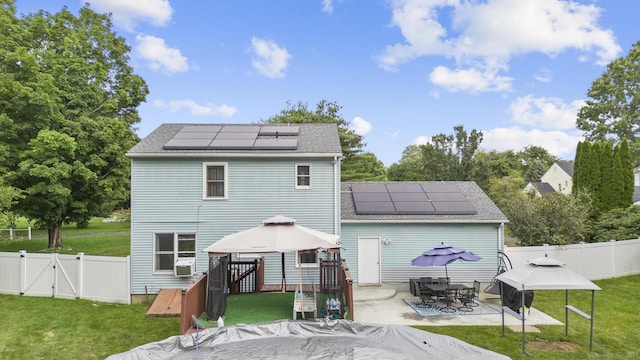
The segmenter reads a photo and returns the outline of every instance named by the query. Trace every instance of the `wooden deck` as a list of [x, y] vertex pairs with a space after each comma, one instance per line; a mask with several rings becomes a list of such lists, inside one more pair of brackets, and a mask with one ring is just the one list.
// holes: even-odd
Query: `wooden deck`
[[181, 289], [162, 289], [158, 294], [146, 314], [148, 316], [171, 317], [176, 316], [180, 316], [181, 308]]

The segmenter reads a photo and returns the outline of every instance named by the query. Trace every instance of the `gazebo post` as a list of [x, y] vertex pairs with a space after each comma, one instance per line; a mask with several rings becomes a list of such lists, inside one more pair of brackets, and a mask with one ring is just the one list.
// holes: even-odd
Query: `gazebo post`
[[525, 334], [525, 292], [524, 287], [521, 293], [521, 305], [522, 313], [520, 314], [522, 319], [522, 351], [524, 355], [527, 355], [525, 348], [526, 339]]
[[591, 353], [592, 350], [593, 337], [594, 317], [594, 312], [595, 294], [595, 290], [591, 289], [592, 293], [591, 309], [590, 328], [590, 345], [589, 349]]
[[568, 306], [569, 304], [569, 300], [568, 289], [565, 289], [565, 336], [568, 336], [569, 318], [569, 310]]

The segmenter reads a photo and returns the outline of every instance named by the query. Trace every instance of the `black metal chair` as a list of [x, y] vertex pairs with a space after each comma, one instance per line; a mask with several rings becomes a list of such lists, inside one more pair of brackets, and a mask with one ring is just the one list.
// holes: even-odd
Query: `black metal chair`
[[480, 305], [478, 301], [480, 294], [480, 287], [481, 285], [479, 281], [475, 280], [474, 279], [473, 292], [473, 302], [469, 306], [476, 307]]
[[447, 288], [444, 292], [444, 296], [438, 300], [446, 305], [439, 310], [446, 313], [452, 313], [457, 311], [457, 309], [453, 307], [453, 305], [456, 301], [458, 296], [458, 291], [455, 289]]
[[468, 312], [474, 311], [472, 307], [475, 302], [475, 297], [474, 288], [465, 288], [459, 290], [458, 294], [458, 298], [462, 305], [458, 307], [458, 310]]
[[438, 281], [430, 277], [421, 277], [418, 283], [418, 291], [422, 306], [425, 307], [438, 301], [438, 294], [426, 286], [434, 283], [434, 281]]

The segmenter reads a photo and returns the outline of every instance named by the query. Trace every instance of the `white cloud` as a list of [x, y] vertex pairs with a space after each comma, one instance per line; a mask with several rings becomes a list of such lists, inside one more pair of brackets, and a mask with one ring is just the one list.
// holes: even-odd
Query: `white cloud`
[[536, 74], [534, 74], [534, 79], [540, 82], [547, 83], [551, 81], [552, 77], [551, 70], [546, 68], [542, 68], [538, 70]]
[[425, 135], [421, 135], [414, 139], [413, 144], [414, 145], [424, 145], [430, 142], [432, 138]]
[[251, 65], [262, 75], [272, 78], [279, 78], [284, 77], [284, 71], [288, 66], [288, 61], [293, 56], [289, 54], [285, 48], [280, 47], [274, 42], [270, 40], [261, 39], [253, 37], [251, 41], [252, 43], [252, 49], [255, 55]]
[[173, 11], [168, 0], [90, 0], [91, 7], [99, 12], [111, 13], [115, 24], [124, 28], [129, 31], [133, 31], [137, 22], [148, 22], [155, 26], [164, 26], [170, 21]]
[[236, 108], [225, 104], [217, 105], [209, 103], [204, 104], [199, 104], [193, 100], [189, 99], [181, 99], [179, 100], [171, 100], [167, 102], [160, 100], [156, 100], [153, 102], [153, 106], [162, 108], [166, 108], [173, 113], [177, 112], [183, 109], [187, 109], [191, 115], [198, 116], [224, 116], [226, 117], [231, 116], [237, 112]]
[[351, 129], [356, 133], [359, 135], [365, 135], [371, 131], [372, 127], [371, 123], [360, 117], [356, 117], [352, 120], [352, 124]]
[[149, 66], [154, 70], [164, 72], [170, 74], [187, 71], [189, 68], [186, 57], [182, 56], [180, 50], [168, 47], [164, 40], [164, 39], [148, 35], [139, 35], [135, 37], [137, 42], [136, 49], [136, 53], [139, 57], [149, 61]]
[[333, 0], [322, 0], [323, 8], [322, 6], [322, 11], [331, 14], [333, 11]]
[[[379, 66], [387, 70], [395, 70], [399, 65], [426, 56], [442, 56], [455, 60], [455, 66], [461, 69], [448, 71], [463, 74], [466, 68], [478, 68], [474, 74], [494, 74], [494, 80], [510, 80], [495, 74], [509, 70], [505, 65], [513, 56], [530, 53], [539, 53], [554, 56], [568, 49], [575, 49], [581, 52], [579, 56], [595, 56], [597, 64], [604, 65], [616, 58], [621, 51], [611, 30], [602, 28], [598, 23], [601, 10], [593, 5], [586, 5], [571, 1], [558, 0], [530, 1], [496, 0], [395, 0], [390, 2], [392, 7], [392, 25], [399, 28], [405, 41], [387, 46], [377, 58]], [[441, 18], [450, 19], [450, 23], [440, 23]], [[496, 87], [486, 87], [488, 91]]]
[[482, 72], [475, 68], [452, 70], [443, 66], [437, 66], [429, 76], [430, 80], [435, 84], [440, 86], [452, 92], [465, 91], [473, 93], [489, 91], [503, 91], [511, 89], [512, 78], [503, 76], [498, 76], [495, 72], [489, 71]]
[[502, 152], [508, 150], [519, 151], [530, 145], [540, 146], [545, 149], [551, 154], [563, 159], [573, 159], [576, 147], [578, 142], [583, 141], [583, 137], [574, 132], [556, 131], [545, 131], [537, 129], [526, 130], [516, 126], [508, 128], [497, 128], [487, 131], [483, 131], [483, 140], [480, 147], [487, 151], [494, 150]]
[[577, 114], [580, 108], [584, 105], [584, 101], [580, 100], [573, 101], [569, 104], [564, 103], [561, 99], [555, 98], [535, 97], [531, 95], [519, 98], [512, 102], [509, 109], [513, 122], [528, 125], [534, 127], [540, 127], [544, 129], [574, 129], [576, 125]]

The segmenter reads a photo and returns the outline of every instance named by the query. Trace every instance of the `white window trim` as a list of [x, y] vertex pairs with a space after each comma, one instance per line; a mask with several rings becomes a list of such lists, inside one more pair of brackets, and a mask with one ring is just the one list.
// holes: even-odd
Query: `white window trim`
[[[320, 253], [318, 250], [312, 250], [314, 251], [316, 252], [316, 262], [314, 263], [300, 263], [299, 260], [299, 255], [297, 250], [295, 253], [295, 268], [319, 268], [320, 264]], [[309, 251], [313, 251], [311, 250], [309, 250]]]
[[180, 259], [193, 259], [197, 267], [197, 248], [198, 238], [197, 233], [193, 232], [180, 232], [162, 231], [158, 231], [153, 233], [152, 237], [153, 245], [152, 266], [153, 274], [159, 274], [163, 275], [167, 274], [174, 275], [174, 271], [173, 266], [171, 269], [161, 270], [157, 270], [156, 263], [156, 257], [157, 253], [156, 246], [157, 246], [156, 237], [157, 234], [173, 234], [173, 252], [174, 260], [179, 259], [178, 254], [178, 235], [194, 235], [195, 249], [196, 257], [184, 257]]
[[[228, 185], [229, 181], [228, 174], [228, 163], [216, 162], [203, 162], [202, 175], [202, 192], [203, 200], [224, 200], [228, 199]], [[207, 166], [224, 166], [224, 197], [207, 197]]]
[[[294, 179], [295, 189], [311, 189], [312, 187], [312, 165], [309, 163], [296, 163], [295, 166], [295, 177]], [[309, 180], [309, 185], [298, 185], [298, 180], [299, 176], [298, 171], [300, 166], [308, 166], [309, 170], [309, 176], [308, 174]]]

